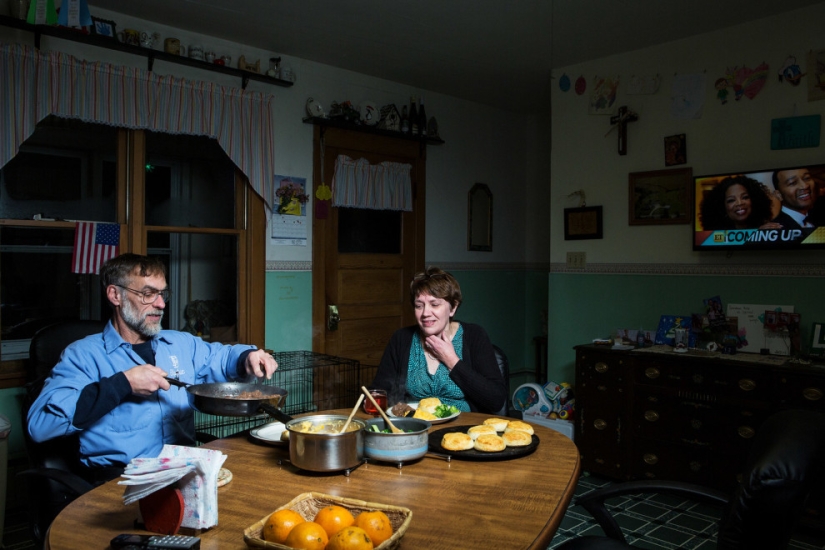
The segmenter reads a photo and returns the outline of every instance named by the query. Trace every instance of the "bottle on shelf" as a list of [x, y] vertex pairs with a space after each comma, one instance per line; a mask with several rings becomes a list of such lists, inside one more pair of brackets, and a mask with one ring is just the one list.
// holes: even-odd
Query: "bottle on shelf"
[[414, 136], [419, 136], [419, 117], [417, 107], [417, 99], [415, 96], [411, 96], [410, 103], [409, 120], [410, 134]]
[[409, 119], [407, 107], [406, 105], [402, 107], [401, 118], [401, 133], [407, 134], [410, 132]]
[[423, 96], [419, 98], [418, 117], [418, 127], [420, 136], [425, 137], [427, 136], [427, 127], [428, 123], [427, 118], [425, 111]]

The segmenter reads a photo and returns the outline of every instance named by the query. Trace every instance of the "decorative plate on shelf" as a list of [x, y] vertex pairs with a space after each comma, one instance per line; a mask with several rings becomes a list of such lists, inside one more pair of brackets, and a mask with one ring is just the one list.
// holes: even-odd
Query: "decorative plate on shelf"
[[306, 111], [308, 116], [313, 117], [323, 117], [325, 116], [323, 107], [317, 101], [312, 98], [308, 98], [306, 104]]
[[361, 120], [365, 125], [372, 126], [377, 125], [381, 118], [381, 114], [380, 111], [375, 103], [371, 101], [366, 101], [361, 104]]

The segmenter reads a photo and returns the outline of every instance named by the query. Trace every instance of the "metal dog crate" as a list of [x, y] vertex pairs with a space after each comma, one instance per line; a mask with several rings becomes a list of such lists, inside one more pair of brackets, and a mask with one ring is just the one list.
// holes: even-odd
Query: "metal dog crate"
[[[360, 361], [306, 351], [273, 352], [274, 357], [278, 364], [278, 368], [270, 380], [262, 379], [259, 383], [281, 387], [287, 392], [285, 403], [279, 408], [288, 415], [293, 415], [309, 412], [353, 407], [360, 393], [359, 383], [360, 377]], [[208, 415], [195, 411], [195, 431], [218, 437], [224, 437], [274, 421], [269, 415], [263, 414], [250, 417], [233, 417]]]

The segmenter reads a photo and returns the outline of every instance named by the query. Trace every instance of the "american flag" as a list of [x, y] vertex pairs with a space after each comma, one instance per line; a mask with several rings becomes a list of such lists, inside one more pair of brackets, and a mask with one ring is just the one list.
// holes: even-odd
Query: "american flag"
[[88, 222], [77, 222], [72, 261], [72, 272], [97, 274], [101, 265], [106, 261], [118, 255], [120, 228], [119, 224]]

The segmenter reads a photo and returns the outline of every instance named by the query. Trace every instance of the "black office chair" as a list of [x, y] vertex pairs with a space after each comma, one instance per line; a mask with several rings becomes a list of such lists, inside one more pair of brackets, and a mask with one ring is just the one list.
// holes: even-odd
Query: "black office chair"
[[507, 399], [501, 410], [497, 414], [498, 416], [502, 416], [522, 419], [522, 412], [515, 410], [512, 406], [511, 398], [509, 390], [509, 361], [505, 353], [497, 346], [493, 345], [496, 359], [507, 388]]
[[717, 537], [717, 548], [721, 550], [776, 550], [785, 548], [789, 542], [795, 522], [800, 517], [809, 494], [822, 475], [825, 458], [825, 414], [814, 411], [791, 410], [778, 413], [770, 417], [758, 430], [744, 467], [741, 482], [732, 496], [720, 491], [685, 483], [662, 481], [633, 481], [611, 485], [580, 497], [573, 503], [587, 509], [598, 522], [607, 537], [582, 537], [568, 541], [557, 548], [561, 550], [617, 550], [630, 548], [616, 520], [609, 511], [605, 501], [619, 496], [652, 493], [674, 494], [685, 498], [725, 505], [726, 509], [720, 521]]
[[59, 512], [74, 499], [94, 487], [79, 474], [81, 466], [78, 458], [78, 440], [76, 436], [55, 439], [42, 443], [35, 443], [28, 434], [27, 416], [29, 408], [41, 391], [45, 379], [58, 361], [63, 350], [71, 343], [88, 335], [102, 332], [106, 322], [77, 320], [52, 324], [41, 329], [34, 334], [30, 346], [30, 366], [23, 403], [22, 414], [24, 439], [30, 468], [17, 474], [23, 481], [26, 492], [27, 515], [35, 538], [42, 545], [48, 527]]

